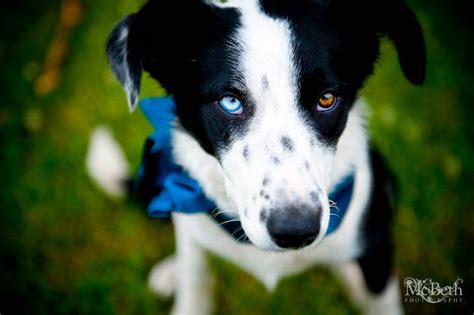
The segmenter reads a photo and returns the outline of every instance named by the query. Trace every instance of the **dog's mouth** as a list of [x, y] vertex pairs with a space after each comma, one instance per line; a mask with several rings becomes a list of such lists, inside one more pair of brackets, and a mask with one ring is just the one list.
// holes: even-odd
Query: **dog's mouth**
[[301, 249], [313, 245], [322, 232], [322, 212], [318, 208], [316, 211], [301, 207], [295, 207], [285, 210], [276, 210], [272, 209], [270, 214], [266, 211], [261, 212], [259, 216], [259, 225], [248, 220], [248, 210], [245, 211], [244, 218], [237, 215], [230, 216], [228, 211], [221, 211], [217, 210], [210, 214], [220, 227], [227, 231], [230, 236], [235, 240], [242, 243], [252, 244], [263, 250], [268, 250], [279, 251]]

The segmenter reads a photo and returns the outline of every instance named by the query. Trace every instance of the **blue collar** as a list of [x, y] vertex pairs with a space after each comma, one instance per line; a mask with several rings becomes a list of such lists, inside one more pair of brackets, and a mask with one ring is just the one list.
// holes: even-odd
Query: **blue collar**
[[[148, 138], [145, 147], [142, 164], [139, 169], [134, 184], [134, 189], [146, 201], [148, 216], [155, 218], [168, 218], [172, 212], [176, 212], [189, 214], [206, 213], [234, 238], [244, 242], [248, 242], [240, 223], [219, 212], [215, 203], [206, 197], [198, 182], [191, 178], [184, 169], [173, 160], [171, 142], [171, 132], [175, 118], [175, 104], [171, 97], [145, 99], [141, 101], [140, 108], [151, 123], [155, 131]], [[340, 181], [329, 194], [329, 199], [335, 203], [331, 207], [329, 226], [326, 235], [333, 233], [340, 225], [351, 201], [354, 185], [354, 175], [352, 173]]]

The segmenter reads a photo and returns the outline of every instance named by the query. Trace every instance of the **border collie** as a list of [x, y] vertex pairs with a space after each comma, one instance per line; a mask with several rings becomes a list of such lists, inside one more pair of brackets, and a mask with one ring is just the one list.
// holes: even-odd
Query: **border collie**
[[[153, 267], [149, 282], [152, 289], [163, 295], [175, 295], [173, 314], [208, 314], [212, 312], [211, 276], [206, 261], [206, 251], [229, 260], [255, 276], [269, 289], [274, 288], [282, 277], [301, 272], [315, 264], [330, 264], [348, 288], [351, 299], [366, 314], [402, 314], [398, 281], [393, 272], [391, 226], [394, 206], [390, 176], [377, 152], [370, 147], [365, 125], [364, 106], [357, 93], [373, 71], [378, 57], [380, 37], [387, 36], [394, 43], [404, 76], [416, 86], [424, 82], [426, 57], [422, 30], [414, 14], [402, 0], [230, 0], [226, 2], [197, 0], [186, 1], [150, 0], [138, 12], [127, 17], [116, 26], [107, 44], [110, 66], [126, 90], [130, 111], [138, 106], [141, 75], [144, 70], [160, 83], [172, 97], [175, 107], [170, 136], [173, 161], [198, 183], [206, 197], [216, 205], [218, 212], [189, 214], [174, 210], [172, 217], [176, 235], [176, 255]], [[123, 166], [111, 167], [115, 160], [120, 161], [114, 146], [102, 132], [93, 139], [89, 156], [89, 171], [103, 186], [112, 185], [124, 174]], [[339, 200], [332, 200], [331, 195], [344, 181], [349, 183], [349, 199], [340, 214]], [[239, 240], [216, 220], [219, 213], [240, 226]], [[331, 229], [332, 215], [341, 221]]]

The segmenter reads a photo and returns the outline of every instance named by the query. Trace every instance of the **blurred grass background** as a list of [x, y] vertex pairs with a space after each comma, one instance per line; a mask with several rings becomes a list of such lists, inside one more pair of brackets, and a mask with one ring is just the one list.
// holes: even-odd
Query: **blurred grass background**
[[[124, 148], [133, 167], [139, 163], [143, 141], [151, 129], [140, 113], [129, 115], [124, 94], [108, 68], [104, 52], [105, 39], [118, 19], [139, 8], [142, 0], [79, 0], [19, 1], [5, 0], [0, 13], [0, 83], [1, 94], [0, 117], [0, 210], [0, 314], [166, 314], [171, 303], [154, 298], [146, 288], [146, 276], [152, 264], [173, 252], [172, 228], [168, 222], [151, 221], [137, 205], [107, 199], [89, 180], [84, 171], [84, 161], [89, 133], [98, 124], [109, 124]], [[397, 175], [401, 190], [401, 202], [395, 229], [397, 249], [396, 266], [401, 278], [407, 277], [430, 278], [445, 285], [452, 284], [458, 277], [463, 279], [464, 302], [455, 304], [404, 304], [407, 314], [472, 314], [474, 293], [474, 213], [473, 209], [474, 161], [473, 139], [474, 55], [472, 19], [467, 12], [467, 5], [460, 1], [409, 0], [425, 29], [428, 46], [428, 78], [424, 88], [415, 88], [405, 81], [400, 71], [392, 44], [384, 42], [377, 73], [368, 83], [363, 93], [371, 103], [372, 117], [369, 125], [375, 142], [381, 149]], [[299, 276], [284, 280], [273, 294], [269, 294], [258, 282], [233, 266], [217, 258], [212, 258], [218, 281], [216, 290], [219, 314], [349, 314], [357, 312], [348, 304], [341, 285], [321, 266]], [[142, 96], [160, 95], [163, 91], [146, 77]]]

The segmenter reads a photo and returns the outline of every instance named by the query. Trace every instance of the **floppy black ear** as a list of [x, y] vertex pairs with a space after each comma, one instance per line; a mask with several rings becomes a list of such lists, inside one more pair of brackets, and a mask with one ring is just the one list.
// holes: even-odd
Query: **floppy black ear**
[[107, 51], [109, 62], [113, 71], [125, 89], [128, 99], [129, 107], [132, 112], [138, 105], [141, 76], [143, 71], [150, 73], [169, 93], [173, 93], [175, 86], [183, 81], [184, 71], [189, 76], [189, 63], [198, 57], [200, 52], [209, 42], [211, 35], [223, 32], [224, 21], [235, 19], [234, 15], [229, 16], [230, 10], [223, 10], [224, 5], [218, 3], [213, 0], [194, 0], [186, 1], [185, 7], [180, 1], [172, 0], [148, 0], [138, 12], [127, 17], [120, 22], [112, 32], [107, 41]]
[[128, 44], [129, 32], [131, 24], [135, 16], [133, 13], [121, 21], [114, 29], [108, 38], [106, 47], [109, 63], [113, 71], [124, 88], [127, 95], [128, 103], [130, 111], [134, 110], [138, 104], [140, 87], [142, 70], [141, 59], [137, 51], [129, 49]]
[[419, 85], [423, 83], [425, 79], [426, 63], [426, 48], [422, 29], [414, 14], [408, 6], [402, 0], [391, 0], [387, 1], [377, 1], [381, 7], [379, 12], [385, 12], [379, 16], [378, 24], [378, 28], [380, 32], [387, 35], [394, 42], [398, 55], [401, 68], [406, 78], [415, 85]]

